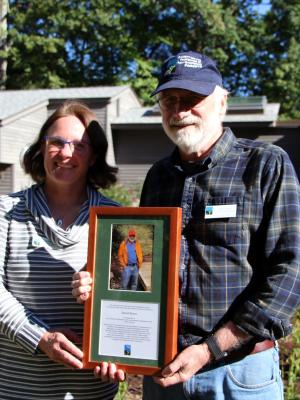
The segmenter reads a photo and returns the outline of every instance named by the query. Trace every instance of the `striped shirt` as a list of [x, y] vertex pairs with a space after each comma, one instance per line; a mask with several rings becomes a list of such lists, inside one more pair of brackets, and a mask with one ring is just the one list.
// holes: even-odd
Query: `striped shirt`
[[[224, 323], [231, 320], [238, 326], [259, 339], [276, 339], [286, 335], [292, 330], [290, 319], [300, 301], [300, 199], [299, 184], [293, 167], [286, 153], [280, 148], [274, 145], [243, 139], [236, 139], [229, 127], [225, 129], [223, 135], [206, 158], [196, 163], [181, 162], [177, 148], [171, 156], [156, 163], [149, 171], [144, 184], [141, 199], [141, 206], [173, 206], [182, 207], [183, 212], [180, 269], [179, 340], [181, 348], [197, 343]], [[220, 213], [215, 218], [211, 218], [211, 213]]]
[[92, 188], [88, 188], [88, 199], [83, 205], [76, 221], [66, 230], [57, 226], [50, 213], [42, 187], [35, 185], [27, 190], [0, 197], [0, 260], [1, 276], [0, 297], [0, 400], [41, 400], [45, 399], [60, 400], [85, 400], [112, 399], [117, 390], [117, 385], [102, 382], [93, 376], [93, 371], [85, 370], [72, 370], [51, 360], [37, 348], [40, 339], [46, 330], [66, 327], [82, 336], [83, 322], [83, 306], [78, 304], [72, 296], [70, 286], [73, 273], [82, 269], [86, 263], [87, 255], [89, 207], [94, 205], [117, 206], [114, 202], [106, 198]]

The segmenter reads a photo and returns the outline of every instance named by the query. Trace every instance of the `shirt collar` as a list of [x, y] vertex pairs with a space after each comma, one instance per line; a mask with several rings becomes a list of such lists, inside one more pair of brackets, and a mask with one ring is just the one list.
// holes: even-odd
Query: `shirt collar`
[[224, 128], [222, 136], [220, 138], [213, 147], [209, 155], [212, 164], [215, 165], [219, 160], [223, 158], [228, 154], [232, 147], [236, 139], [233, 133], [229, 127], [225, 127], [227, 128]]

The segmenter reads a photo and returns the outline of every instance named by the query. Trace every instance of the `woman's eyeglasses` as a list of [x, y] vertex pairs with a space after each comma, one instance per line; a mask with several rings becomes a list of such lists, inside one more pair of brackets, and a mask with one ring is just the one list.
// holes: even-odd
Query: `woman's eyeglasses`
[[68, 141], [58, 136], [45, 136], [45, 140], [49, 150], [55, 151], [59, 151], [63, 149], [64, 149], [65, 145], [69, 145], [71, 152], [82, 153], [88, 152], [87, 151], [89, 146], [92, 146], [89, 142], [82, 140], [81, 141], [77, 140]]

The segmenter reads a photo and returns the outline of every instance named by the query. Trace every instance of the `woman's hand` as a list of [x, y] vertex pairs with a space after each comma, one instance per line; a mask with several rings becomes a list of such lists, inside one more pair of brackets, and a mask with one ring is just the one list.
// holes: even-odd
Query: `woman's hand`
[[83, 366], [82, 361], [83, 353], [73, 342], [79, 342], [80, 340], [79, 336], [72, 331], [68, 329], [62, 329], [58, 331], [51, 331], [45, 332], [40, 341], [38, 347], [52, 360], [63, 364], [68, 367], [72, 368], [81, 369]]
[[[77, 303], [83, 303], [89, 298], [91, 290], [91, 286], [93, 282], [89, 272], [85, 271], [81, 271], [73, 274], [71, 285], [72, 289], [72, 294], [76, 299]], [[102, 362], [94, 368], [94, 375], [99, 378], [103, 381], [108, 382], [123, 382], [126, 378], [126, 373], [122, 369], [118, 369], [114, 363], [106, 362]]]
[[117, 367], [114, 363], [106, 362], [101, 362], [99, 366], [96, 366], [94, 370], [94, 374], [96, 377], [100, 377], [101, 381], [108, 382], [108, 381], [115, 382], [121, 382], [125, 380], [126, 378], [126, 372], [121, 369], [117, 369]]
[[71, 285], [72, 289], [72, 295], [75, 297], [77, 302], [81, 304], [83, 303], [89, 298], [91, 290], [92, 279], [89, 272], [85, 271], [81, 271], [73, 274]]

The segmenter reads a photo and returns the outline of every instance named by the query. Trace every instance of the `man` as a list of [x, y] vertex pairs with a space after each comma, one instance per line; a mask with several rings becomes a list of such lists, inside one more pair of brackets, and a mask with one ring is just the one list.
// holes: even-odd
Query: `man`
[[221, 127], [227, 104], [227, 92], [223, 89], [221, 75], [213, 61], [204, 55], [188, 51], [169, 58], [163, 65], [159, 83], [154, 93], [160, 106], [165, 133], [177, 146], [172, 155], [156, 163], [149, 172], [144, 183], [141, 199], [141, 206], [180, 206], [183, 210], [180, 275], [179, 332], [179, 353], [175, 360], [163, 369], [161, 376], [156, 378], [146, 377], [144, 381], [144, 399], [215, 399], [283, 399], [282, 384], [279, 371], [278, 354], [275, 341], [291, 332], [290, 318], [299, 303], [300, 286], [299, 273], [300, 253], [300, 201], [299, 186], [294, 170], [286, 153], [278, 147], [245, 139], [236, 139], [231, 129]]
[[[154, 92], [160, 105], [165, 133], [177, 146], [172, 155], [156, 163], [147, 174], [141, 197], [141, 206], [179, 206], [183, 210], [180, 270], [179, 335], [179, 351], [177, 357], [163, 369], [159, 377], [144, 377], [144, 400], [196, 399], [215, 400], [280, 400], [284, 399], [280, 375], [276, 340], [290, 333], [292, 328], [290, 319], [300, 301], [300, 200], [299, 183], [287, 154], [277, 146], [244, 139], [237, 139], [229, 128], [221, 127], [227, 104], [227, 92], [222, 86], [222, 78], [213, 60], [199, 53], [187, 52], [170, 57], [163, 65], [159, 84]], [[106, 377], [122, 379], [124, 375], [113, 366], [105, 365], [97, 370], [102, 379]], [[74, 282], [74, 293], [83, 301], [90, 283], [83, 278]]]
[[118, 255], [121, 271], [121, 289], [126, 290], [137, 290], [139, 271], [143, 261], [143, 255], [141, 246], [140, 241], [136, 240], [136, 230], [132, 229], [128, 231], [128, 236], [127, 240], [123, 240], [119, 246]]

